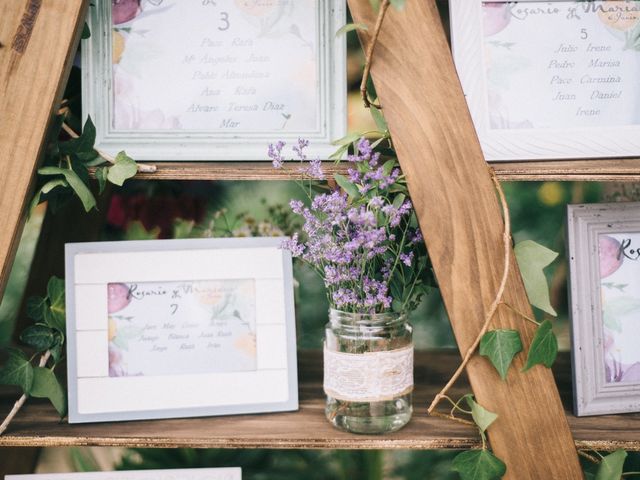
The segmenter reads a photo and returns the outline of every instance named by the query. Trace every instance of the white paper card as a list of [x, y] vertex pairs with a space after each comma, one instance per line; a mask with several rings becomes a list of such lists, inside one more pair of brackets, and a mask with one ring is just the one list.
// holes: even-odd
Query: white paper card
[[183, 282], [115, 283], [107, 285], [109, 324], [109, 377], [172, 375], [256, 370], [256, 292], [254, 279]]
[[484, 33], [483, 39], [489, 122], [490, 129], [532, 129], [628, 126], [640, 124], [640, 89], [637, 84], [640, 73], [640, 2], [627, 1], [593, 2], [577, 2], [571, 1], [535, 2], [484, 3], [482, 9]]
[[244, 133], [249, 132], [314, 132], [319, 129], [320, 107], [320, 90], [314, 87], [319, 83], [318, 7], [315, 0], [263, 0], [259, 1], [199, 0], [157, 0], [144, 3], [141, 9], [136, 2], [115, 2], [112, 8], [113, 33], [113, 127], [117, 130], [173, 130]]
[[189, 469], [167, 470], [132, 471], [79, 473], [45, 474], [23, 475], [10, 475], [5, 477], [5, 480], [242, 480], [241, 468], [215, 468], [213, 469]]
[[601, 235], [599, 241], [600, 278], [604, 340], [605, 381], [610, 384], [629, 383], [640, 384], [640, 350], [639, 346], [640, 328], [640, 233]]

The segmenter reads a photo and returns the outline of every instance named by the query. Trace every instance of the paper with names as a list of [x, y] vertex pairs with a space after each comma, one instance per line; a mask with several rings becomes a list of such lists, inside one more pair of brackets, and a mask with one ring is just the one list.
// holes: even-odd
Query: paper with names
[[603, 343], [606, 381], [610, 383], [640, 383], [640, 233], [632, 232], [623, 234], [600, 234], [599, 239], [599, 251], [602, 316], [604, 339]]
[[565, 1], [561, 2], [531, 2], [483, 3], [484, 60], [486, 69], [489, 126], [493, 129], [559, 128], [637, 125], [640, 119], [640, 1], [601, 1], [585, 2]]
[[80, 473], [45, 474], [25, 475], [8, 475], [5, 480], [242, 480], [241, 468], [206, 468], [204, 469], [155, 470], [143, 471], [132, 471]]
[[256, 370], [256, 304], [255, 279], [244, 280], [226, 280], [144, 283], [112, 283], [107, 286], [109, 325], [108, 337], [109, 345], [109, 377], [171, 375], [247, 371]]
[[319, 18], [317, 1], [308, 0], [143, 0], [138, 8], [134, 1], [124, 0], [113, 6], [113, 65], [114, 95], [113, 126], [119, 130], [175, 130], [213, 132], [227, 134], [262, 132], [314, 132], [320, 128], [319, 45]]

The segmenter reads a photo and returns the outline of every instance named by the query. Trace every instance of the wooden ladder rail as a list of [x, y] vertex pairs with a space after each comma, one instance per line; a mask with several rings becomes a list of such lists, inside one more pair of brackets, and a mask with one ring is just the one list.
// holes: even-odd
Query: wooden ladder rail
[[78, 44], [89, 1], [85, 0], [12, 0], [0, 2], [0, 297], [4, 291], [24, 222], [36, 168], [43, 150], [47, 128], [60, 101]]
[[[404, 10], [389, 9], [378, 40], [372, 66], [372, 76], [412, 197], [459, 348], [464, 353], [474, 341], [484, 322], [485, 314], [496, 295], [503, 268], [503, 220], [495, 189], [482, 153], [457, 75], [443, 28], [434, 0], [407, 1]], [[499, 413], [500, 417], [488, 430], [493, 451], [507, 464], [506, 480], [579, 479], [583, 476], [568, 425], [551, 371], [539, 365], [523, 374], [524, 355], [518, 355], [504, 383], [487, 360], [476, 355], [467, 366], [470, 383], [478, 401], [489, 410]], [[522, 312], [532, 313], [517, 265], [512, 259], [504, 300]], [[368, 25], [368, 31], [359, 33], [365, 49], [377, 17], [368, 0], [348, 0], [354, 22]], [[525, 349], [530, 344], [533, 333], [531, 326], [503, 307], [495, 317], [491, 327], [521, 330]]]

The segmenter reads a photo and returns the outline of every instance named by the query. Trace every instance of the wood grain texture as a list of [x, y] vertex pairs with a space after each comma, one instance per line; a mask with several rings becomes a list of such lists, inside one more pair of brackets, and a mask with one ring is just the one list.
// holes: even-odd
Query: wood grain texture
[[[468, 110], [434, 0], [407, 2], [403, 11], [390, 9], [382, 29], [373, 62], [372, 75], [410, 191], [459, 348], [464, 353], [474, 341], [484, 322], [485, 315], [496, 294], [503, 270], [502, 213]], [[524, 356], [517, 357], [506, 381], [501, 381], [496, 371], [487, 360], [476, 355], [470, 362], [467, 369], [472, 388], [479, 403], [500, 416], [488, 431], [493, 450], [507, 465], [506, 479], [577, 479], [583, 476], [569, 428], [551, 372], [538, 365], [525, 374], [519, 372], [524, 362]], [[523, 313], [532, 314], [517, 266], [512, 257], [504, 300]], [[491, 327], [521, 330], [525, 348], [531, 343], [533, 329], [524, 320], [502, 307], [494, 319]], [[354, 22], [367, 24], [371, 33], [375, 15], [368, 0], [348, 0]], [[360, 32], [362, 41], [366, 44], [369, 34]]]
[[80, 35], [88, 0], [12, 0], [0, 2], [0, 222], [0, 295], [2, 294], [24, 223], [24, 213], [31, 191], [32, 180], [43, 145], [43, 140], [55, 106], [60, 100]]
[[[603, 159], [595, 160], [495, 162], [491, 164], [500, 180], [505, 181], [595, 181], [640, 182], [640, 159]], [[294, 165], [276, 171], [269, 162], [156, 162], [157, 171], [153, 173], [139, 173], [136, 178], [142, 180], [231, 180], [235, 181], [254, 180], [298, 180], [302, 177]], [[336, 173], [346, 174], [348, 166], [346, 162], [339, 164], [325, 162], [324, 168], [330, 178]]]
[[[368, 436], [343, 433], [331, 427], [324, 417], [324, 396], [322, 390], [322, 352], [306, 351], [299, 353], [300, 385], [300, 411], [291, 413], [186, 419], [78, 425], [60, 423], [53, 408], [45, 402], [31, 399], [19, 414], [4, 436], [0, 437], [0, 446], [112, 446], [135, 447], [265, 448], [406, 449], [478, 448], [481, 444], [475, 430], [464, 425], [425, 415], [427, 404], [457, 366], [459, 355], [452, 350], [436, 352], [418, 352], [416, 356], [414, 407], [414, 417], [407, 427], [396, 433], [382, 436]], [[612, 450], [619, 448], [640, 451], [640, 414], [577, 418], [566, 411], [578, 448]], [[565, 407], [571, 408], [571, 375], [569, 354], [561, 354], [555, 370]], [[15, 397], [5, 395], [0, 401], [0, 416], [6, 413]], [[451, 394], [460, 396], [470, 388], [465, 378]]]

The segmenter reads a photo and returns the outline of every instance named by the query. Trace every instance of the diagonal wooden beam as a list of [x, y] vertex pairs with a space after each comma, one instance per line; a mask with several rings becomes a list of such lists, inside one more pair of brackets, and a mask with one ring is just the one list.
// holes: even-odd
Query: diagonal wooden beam
[[[376, 48], [372, 68], [372, 75], [416, 209], [460, 351], [465, 352], [474, 341], [484, 322], [485, 313], [496, 295], [503, 269], [503, 223], [501, 209], [469, 114], [434, 0], [411, 0], [401, 12], [389, 8]], [[526, 373], [520, 373], [525, 355], [519, 355], [504, 383], [486, 359], [475, 356], [467, 367], [472, 389], [480, 403], [501, 416], [489, 429], [491, 445], [497, 455], [507, 463], [507, 479], [518, 480], [560, 479], [575, 480], [583, 476], [551, 370], [538, 366]], [[512, 261], [504, 299], [522, 312], [532, 313], [516, 263]], [[365, 48], [377, 17], [368, 0], [348, 0], [354, 21], [368, 25], [368, 31], [360, 34]], [[492, 327], [520, 329], [526, 348], [530, 343], [533, 331], [523, 320], [503, 308], [495, 318]]]
[[3, 292], [24, 223], [25, 209], [28, 203], [33, 178], [42, 150], [47, 127], [60, 100], [77, 46], [88, 5], [88, 0], [9, 0], [0, 2], [0, 298]]

